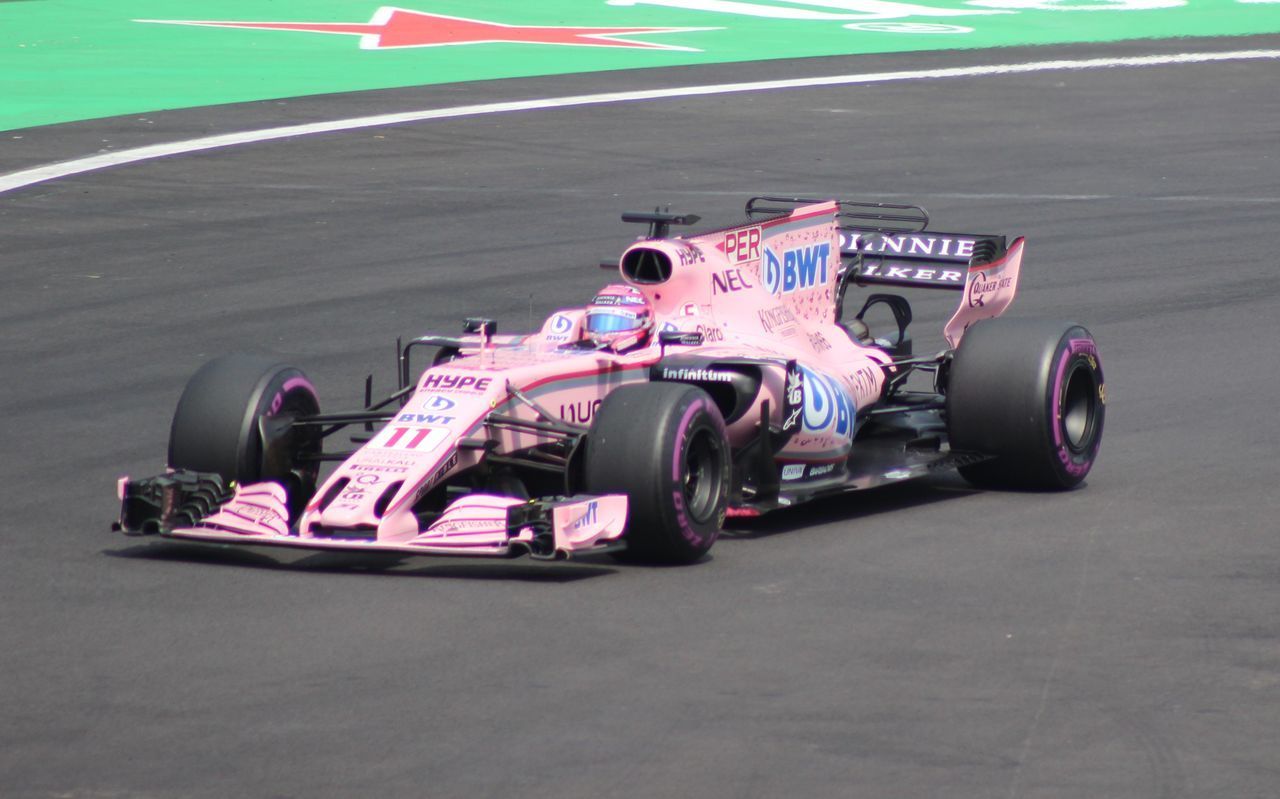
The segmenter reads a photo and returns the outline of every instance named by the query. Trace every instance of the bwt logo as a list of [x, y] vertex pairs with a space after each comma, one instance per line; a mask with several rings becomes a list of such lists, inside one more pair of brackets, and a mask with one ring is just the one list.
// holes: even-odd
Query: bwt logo
[[452, 424], [455, 418], [451, 416], [431, 414], [409, 413], [402, 413], [397, 417], [397, 421], [422, 424], [434, 424], [445, 425]]
[[781, 260], [767, 245], [764, 251], [763, 268], [764, 287], [773, 295], [787, 294], [825, 284], [830, 273], [830, 260], [831, 246], [828, 241], [818, 244], [786, 250], [782, 253]]
[[560, 334], [568, 333], [571, 329], [573, 324], [567, 316], [558, 314], [553, 319], [551, 329], [553, 333]]
[[437, 395], [431, 395], [423, 403], [423, 407], [428, 409], [442, 411], [451, 409], [455, 406], [455, 402], [447, 398]]
[[598, 518], [598, 501], [590, 501], [582, 515], [568, 526], [569, 528], [576, 531], [588, 526], [597, 524]]

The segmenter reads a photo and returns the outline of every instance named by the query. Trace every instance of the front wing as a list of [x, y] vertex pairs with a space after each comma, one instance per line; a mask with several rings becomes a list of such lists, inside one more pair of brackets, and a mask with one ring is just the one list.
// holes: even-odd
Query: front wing
[[122, 504], [121, 518], [113, 528], [130, 535], [156, 535], [168, 539], [225, 544], [284, 547], [328, 551], [390, 552], [408, 554], [495, 557], [514, 557], [526, 554], [538, 559], [559, 560], [577, 555], [620, 550], [627, 514], [627, 499], [624, 495], [577, 496], [530, 500], [483, 494], [469, 494], [454, 501], [424, 529], [411, 536], [393, 540], [378, 540], [374, 529], [355, 528], [299, 530], [290, 526], [285, 489], [274, 481], [226, 487], [218, 475], [178, 470], [159, 477], [136, 481], [121, 478], [117, 491]]

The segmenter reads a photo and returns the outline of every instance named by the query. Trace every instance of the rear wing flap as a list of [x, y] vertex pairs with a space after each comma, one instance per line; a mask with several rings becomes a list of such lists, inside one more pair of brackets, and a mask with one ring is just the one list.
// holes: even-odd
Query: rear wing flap
[[880, 285], [901, 287], [964, 290], [968, 271], [972, 267], [999, 261], [1007, 252], [1007, 242], [1005, 236], [986, 234], [952, 233], [933, 231], [890, 233], [864, 228], [842, 227], [839, 234], [842, 264], [852, 282], [859, 285]]
[[[1005, 236], [989, 234], [950, 233], [928, 230], [929, 216], [926, 210], [916, 205], [857, 201], [837, 201], [836, 223], [839, 232], [842, 267], [851, 282], [860, 285], [869, 285], [964, 290], [969, 267], [998, 261], [1006, 255], [1008, 245]], [[825, 201], [792, 197], [763, 196], [750, 198], [745, 211], [752, 218], [785, 214], [798, 207]]]

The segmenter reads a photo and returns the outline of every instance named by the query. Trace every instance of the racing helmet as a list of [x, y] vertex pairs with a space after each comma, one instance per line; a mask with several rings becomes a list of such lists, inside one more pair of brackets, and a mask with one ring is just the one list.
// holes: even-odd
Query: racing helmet
[[584, 328], [587, 335], [596, 345], [619, 351], [646, 343], [654, 327], [654, 312], [651, 304], [645, 295], [634, 287], [621, 284], [612, 284], [601, 289], [586, 308], [584, 320]]

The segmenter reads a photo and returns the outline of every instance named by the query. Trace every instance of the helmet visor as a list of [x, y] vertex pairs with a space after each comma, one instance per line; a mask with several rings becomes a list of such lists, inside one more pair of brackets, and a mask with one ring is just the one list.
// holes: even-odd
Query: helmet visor
[[619, 310], [611, 309], [607, 310], [594, 310], [589, 312], [586, 317], [586, 328], [589, 333], [610, 333], [637, 330], [643, 326], [643, 322], [637, 315]]

